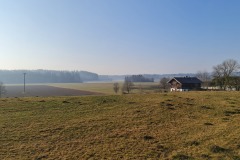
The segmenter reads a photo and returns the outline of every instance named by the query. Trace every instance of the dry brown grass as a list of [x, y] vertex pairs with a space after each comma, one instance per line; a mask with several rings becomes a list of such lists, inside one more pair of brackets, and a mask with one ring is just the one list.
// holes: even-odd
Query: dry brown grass
[[240, 159], [240, 127], [239, 123], [240, 119], [240, 92], [187, 92], [184, 93], [133, 94], [129, 95], [83, 97], [25, 98], [0, 99], [0, 159], [236, 159]]

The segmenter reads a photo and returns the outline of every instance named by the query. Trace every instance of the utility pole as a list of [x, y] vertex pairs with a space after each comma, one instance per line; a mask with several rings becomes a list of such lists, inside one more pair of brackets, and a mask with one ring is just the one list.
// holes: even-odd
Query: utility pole
[[25, 84], [26, 80], [25, 82], [26, 73], [23, 73], [24, 77], [24, 95], [26, 90], [25, 91], [26, 82]]

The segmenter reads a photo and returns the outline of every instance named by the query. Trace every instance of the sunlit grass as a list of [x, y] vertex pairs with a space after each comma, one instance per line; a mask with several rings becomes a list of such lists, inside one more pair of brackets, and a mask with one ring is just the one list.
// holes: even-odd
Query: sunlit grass
[[[115, 94], [113, 88], [113, 83], [116, 83], [114, 82], [110, 82], [108, 83], [59, 83], [47, 84], [47, 85], [56, 87], [74, 89], [88, 91], [100, 93], [103, 93], [109, 95]], [[158, 83], [156, 82], [143, 82], [141, 83], [137, 82], [139, 83], [134, 83], [134, 87], [133, 88], [132, 93], [147, 92], [153, 92], [154, 90], [157, 91], [158, 89]], [[121, 88], [123, 84], [123, 82], [119, 82], [120, 86], [120, 90], [119, 90], [118, 94], [121, 94]]]
[[49, 84], [47, 85], [56, 87], [65, 88], [81, 90], [95, 92], [107, 94], [112, 94], [114, 93], [113, 88], [113, 83], [56, 83], [54, 84]]
[[186, 92], [184, 93], [170, 93], [140, 94], [79, 97], [31, 98], [12, 98], [0, 99], [0, 159], [240, 159], [240, 129], [239, 125], [240, 117], [240, 96], [239, 92]]

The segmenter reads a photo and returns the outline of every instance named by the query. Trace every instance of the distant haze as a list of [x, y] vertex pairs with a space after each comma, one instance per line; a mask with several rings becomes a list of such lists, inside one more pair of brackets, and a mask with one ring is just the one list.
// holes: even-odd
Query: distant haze
[[136, 74], [150, 74], [154, 73], [158, 74], [171, 73], [195, 73], [200, 70], [212, 71], [212, 66], [216, 65], [229, 58], [240, 61], [240, 17], [240, 0], [228, 0], [195, 1], [191, 0], [116, 0], [41, 0], [37, 1], [29, 0], [2, 0], [0, 6], [0, 54], [1, 60], [0, 69], [29, 69], [33, 70], [38, 69], [61, 70], [85, 70], [103, 75]]

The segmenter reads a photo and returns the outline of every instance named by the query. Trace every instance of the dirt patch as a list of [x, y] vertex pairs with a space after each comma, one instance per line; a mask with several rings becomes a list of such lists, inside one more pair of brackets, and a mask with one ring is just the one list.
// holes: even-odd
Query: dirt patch
[[6, 97], [38, 97], [59, 96], [74, 96], [93, 95], [101, 95], [101, 93], [92, 92], [79, 90], [70, 89], [54, 87], [45, 85], [28, 85], [30, 86], [26, 86], [26, 92], [24, 95], [23, 90], [23, 86], [6, 86], [7, 93], [3, 96]]

